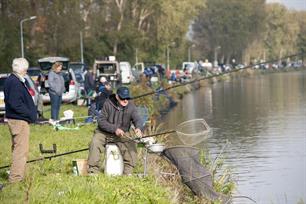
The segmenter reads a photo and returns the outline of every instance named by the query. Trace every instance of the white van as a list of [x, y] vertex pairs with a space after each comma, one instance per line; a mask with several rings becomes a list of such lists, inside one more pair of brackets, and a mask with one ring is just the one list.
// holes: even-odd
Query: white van
[[120, 66], [121, 76], [122, 84], [128, 84], [134, 81], [134, 77], [133, 75], [131, 66], [129, 62], [120, 62]]
[[184, 72], [187, 71], [190, 73], [192, 73], [193, 70], [196, 66], [195, 62], [183, 62], [182, 67], [182, 69]]

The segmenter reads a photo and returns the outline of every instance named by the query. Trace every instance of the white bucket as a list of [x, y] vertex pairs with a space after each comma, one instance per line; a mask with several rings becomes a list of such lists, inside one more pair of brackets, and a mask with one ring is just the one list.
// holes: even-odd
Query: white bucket
[[123, 163], [123, 159], [120, 151], [117, 145], [115, 144], [111, 144], [111, 143], [106, 145], [106, 149], [105, 154], [106, 158], [105, 159], [105, 174], [109, 175], [114, 176], [122, 175], [124, 166]]

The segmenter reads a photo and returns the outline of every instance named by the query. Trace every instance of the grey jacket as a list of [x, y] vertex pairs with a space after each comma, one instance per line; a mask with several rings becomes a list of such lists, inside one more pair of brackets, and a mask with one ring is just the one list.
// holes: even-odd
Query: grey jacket
[[61, 73], [56, 73], [52, 70], [51, 69], [48, 75], [49, 93], [54, 94], [60, 96], [65, 92], [65, 90], [64, 79]]
[[136, 128], [143, 130], [143, 125], [140, 117], [137, 112], [137, 110], [135, 104], [131, 101], [129, 101], [128, 105], [125, 107], [121, 106], [117, 100], [115, 96], [115, 94], [113, 94], [106, 100], [101, 111], [101, 113], [98, 119], [98, 128], [103, 132], [111, 133], [115, 133], [116, 129], [119, 128], [123, 130], [125, 132], [129, 131], [132, 122]]

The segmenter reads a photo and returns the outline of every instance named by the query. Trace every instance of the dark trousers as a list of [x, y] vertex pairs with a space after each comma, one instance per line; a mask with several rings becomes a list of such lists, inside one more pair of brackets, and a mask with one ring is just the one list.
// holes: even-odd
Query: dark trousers
[[51, 102], [51, 119], [55, 120], [59, 120], [59, 116], [60, 106], [62, 102], [62, 96], [57, 95], [55, 94], [49, 93]]

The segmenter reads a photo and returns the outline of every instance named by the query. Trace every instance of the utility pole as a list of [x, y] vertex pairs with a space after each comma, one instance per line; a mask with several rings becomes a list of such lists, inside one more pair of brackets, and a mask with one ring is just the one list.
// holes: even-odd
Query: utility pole
[[36, 16], [31, 16], [30, 18], [22, 19], [20, 22], [20, 33], [21, 49], [21, 57], [24, 58], [24, 49], [23, 34], [23, 23], [27, 21], [33, 20], [37, 18]]
[[80, 49], [81, 53], [80, 51], [81, 55], [81, 62], [84, 63], [83, 49], [83, 38], [82, 31], [80, 31]]

